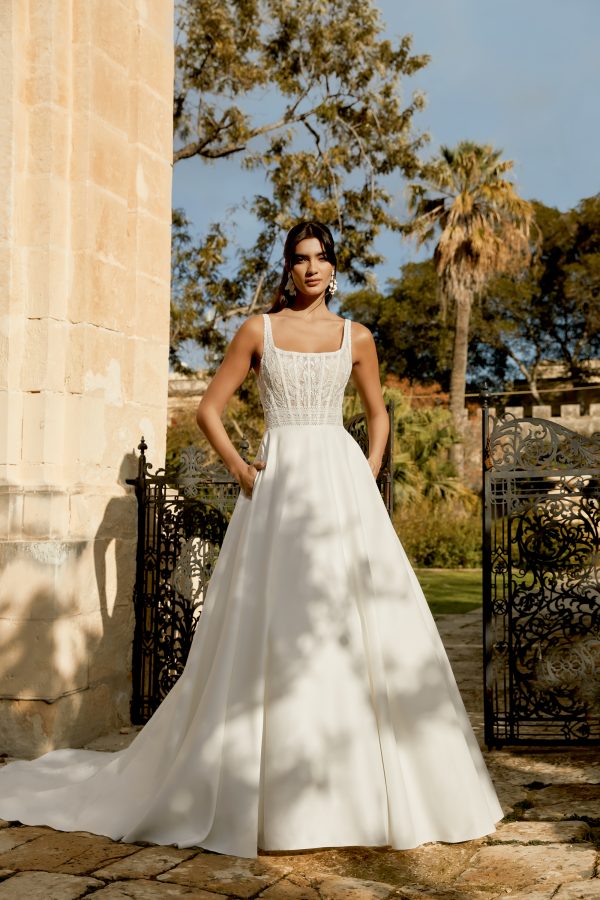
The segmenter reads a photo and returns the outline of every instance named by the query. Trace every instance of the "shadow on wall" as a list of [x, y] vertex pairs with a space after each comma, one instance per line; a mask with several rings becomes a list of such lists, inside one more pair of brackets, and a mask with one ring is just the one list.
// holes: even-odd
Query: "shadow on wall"
[[[135, 496], [125, 480], [137, 471], [137, 456], [128, 452], [121, 462], [117, 483], [119, 492], [108, 498], [101, 493], [55, 493], [46, 497], [45, 514], [40, 516], [37, 536], [0, 543], [0, 753], [29, 758], [59, 747], [79, 746], [129, 721], [129, 707], [131, 692], [131, 654], [137, 517]], [[65, 511], [63, 528], [58, 527], [58, 511]], [[64, 534], [81, 535], [65, 539]]]

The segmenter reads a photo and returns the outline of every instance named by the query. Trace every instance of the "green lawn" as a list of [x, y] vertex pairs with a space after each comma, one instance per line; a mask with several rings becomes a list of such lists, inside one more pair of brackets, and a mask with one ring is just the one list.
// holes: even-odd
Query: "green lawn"
[[416, 568], [415, 571], [433, 614], [436, 615], [450, 613], [464, 613], [481, 606], [482, 574], [481, 569], [448, 569]]

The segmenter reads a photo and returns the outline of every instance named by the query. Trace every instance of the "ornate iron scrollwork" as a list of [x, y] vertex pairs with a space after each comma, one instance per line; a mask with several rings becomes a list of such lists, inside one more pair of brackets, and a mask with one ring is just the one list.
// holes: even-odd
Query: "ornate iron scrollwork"
[[600, 743], [600, 434], [584, 436], [551, 421], [507, 415], [501, 419], [492, 418], [484, 404], [482, 444], [484, 451], [484, 572], [485, 722], [487, 746], [524, 743]]

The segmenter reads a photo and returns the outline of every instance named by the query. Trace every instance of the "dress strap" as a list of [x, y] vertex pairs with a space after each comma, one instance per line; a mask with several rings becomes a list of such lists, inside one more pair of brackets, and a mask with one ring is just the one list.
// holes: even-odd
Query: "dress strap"
[[273, 347], [273, 341], [270, 317], [267, 313], [263, 313], [264, 326], [263, 331], [263, 355], [266, 347]]
[[344, 325], [343, 344], [351, 355], [351, 345], [351, 325], [352, 323], [350, 319], [346, 317], [344, 320]]

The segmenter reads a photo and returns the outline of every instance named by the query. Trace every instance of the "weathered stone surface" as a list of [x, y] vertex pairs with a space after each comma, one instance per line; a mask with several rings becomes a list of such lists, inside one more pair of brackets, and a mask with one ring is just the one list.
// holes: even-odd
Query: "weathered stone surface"
[[48, 832], [48, 829], [41, 827], [13, 827], [4, 827], [0, 833], [0, 867], [4, 865], [3, 858], [4, 854], [23, 844], [31, 841]]
[[104, 900], [172, 900], [182, 897], [186, 900], [224, 900], [224, 895], [215, 893], [192, 887], [160, 883], [143, 879], [115, 882], [94, 893], [92, 897]]
[[[555, 884], [550, 885], [536, 885], [514, 893], [508, 887], [498, 894], [493, 895], [494, 900], [553, 900], [556, 894], [557, 888]], [[491, 897], [488, 893], [486, 897]]]
[[258, 860], [208, 854], [200, 854], [179, 865], [167, 873], [158, 876], [157, 881], [186, 885], [220, 893], [228, 893], [235, 897], [244, 898], [253, 896], [262, 888], [268, 887], [292, 871], [289, 866], [284, 866], [272, 860]]
[[149, 879], [166, 872], [193, 856], [197, 854], [197, 850], [176, 849], [171, 847], [148, 847], [109, 865], [101, 868], [94, 872], [95, 877], [113, 881], [128, 879], [144, 878]]
[[582, 883], [573, 883], [561, 886], [558, 891], [553, 897], [553, 900], [600, 900], [600, 879], [596, 878]]
[[517, 821], [498, 826], [497, 830], [489, 839], [489, 843], [507, 843], [514, 842], [522, 844], [534, 843], [569, 843], [589, 840], [590, 834], [589, 826], [585, 822], [575, 821], [549, 822], [527, 822]]
[[[113, 500], [126, 495], [120, 467], [144, 432], [155, 466], [164, 458], [168, 340], [172, 157], [173, 1], [55, 0], [42, 6], [9, 0], [1, 4], [0, 67], [7, 72], [0, 98], [0, 196], [12, 198], [0, 208], [1, 257], [0, 285], [10, 333], [2, 330], [0, 361], [5, 390], [0, 397], [0, 420], [8, 424], [0, 440], [4, 484], [0, 486], [0, 544], [14, 552], [15, 567], [0, 566], [0, 599], [5, 598], [4, 632], [13, 631], [1, 677], [0, 726], [4, 751], [29, 758], [60, 746], [77, 746], [128, 720], [131, 674], [122, 619], [114, 610], [131, 600], [131, 561], [115, 560], [112, 546], [103, 560], [103, 546], [124, 536], [135, 542], [135, 521], [112, 516]], [[68, 566], [30, 562], [32, 541], [44, 552], [75, 538], [91, 550]], [[88, 509], [84, 522], [69, 499], [76, 484]], [[97, 612], [101, 627], [88, 632], [83, 616]], [[45, 632], [28, 623], [44, 610]], [[103, 503], [90, 504], [91, 494], [105, 495]], [[4, 489], [21, 486], [20, 496]]]
[[298, 900], [321, 900], [321, 897], [314, 887], [312, 887], [308, 879], [301, 876], [290, 875], [275, 884], [260, 894], [261, 900]]
[[345, 878], [332, 875], [318, 881], [318, 891], [322, 900], [386, 900], [395, 890], [393, 885], [353, 878]]
[[82, 853], [56, 866], [55, 870], [63, 873], [76, 875], [93, 874], [96, 869], [109, 865], [125, 857], [137, 852], [140, 848], [136, 845], [116, 842], [106, 837], [83, 833], [88, 840], [88, 844]]
[[556, 885], [561, 883], [579, 879], [588, 879], [593, 877], [596, 853], [590, 844], [557, 845], [547, 844], [540, 846], [501, 845], [485, 846], [480, 849], [469, 867], [457, 880], [457, 885], [471, 885], [482, 889], [501, 888], [521, 889], [537, 883], [551, 883]]
[[[424, 887], [416, 886], [401, 887], [393, 897], [397, 896], [402, 900], [490, 900], [490, 893], [487, 891], [484, 892], [470, 888], [462, 890], [452, 888]], [[513, 900], [512, 894], [509, 900]], [[493, 899], [496, 900], [496, 894]]]
[[506, 783], [498, 780], [494, 782], [498, 798], [505, 816], [510, 814], [514, 809], [515, 805], [527, 799], [528, 793], [523, 786]]
[[122, 853], [119, 844], [107, 843], [107, 839], [98, 839], [86, 833], [49, 831], [0, 855], [0, 866], [4, 866], [17, 870], [60, 871], [64, 874], [81, 874], [82, 857], [102, 846], [105, 854], [110, 854], [113, 860], [128, 852], [133, 852], [139, 848], [128, 845], [121, 845], [125, 853]]
[[503, 750], [486, 751], [484, 755], [492, 777], [504, 783], [527, 785], [534, 782], [551, 784], [600, 783], [600, 765], [598, 761], [597, 749], [593, 747], [564, 749], [559, 752], [536, 753], [524, 748], [511, 748], [510, 752]]
[[55, 900], [77, 900], [87, 894], [91, 889], [102, 886], [102, 882], [92, 878], [72, 876], [62, 874], [37, 871], [18, 873], [0, 884], [0, 900]]
[[600, 784], [572, 784], [566, 785], [557, 784], [538, 790], [529, 791], [529, 799], [533, 804], [532, 808], [525, 811], [523, 816], [524, 820], [542, 820], [559, 821], [565, 819], [586, 818], [600, 823]]

